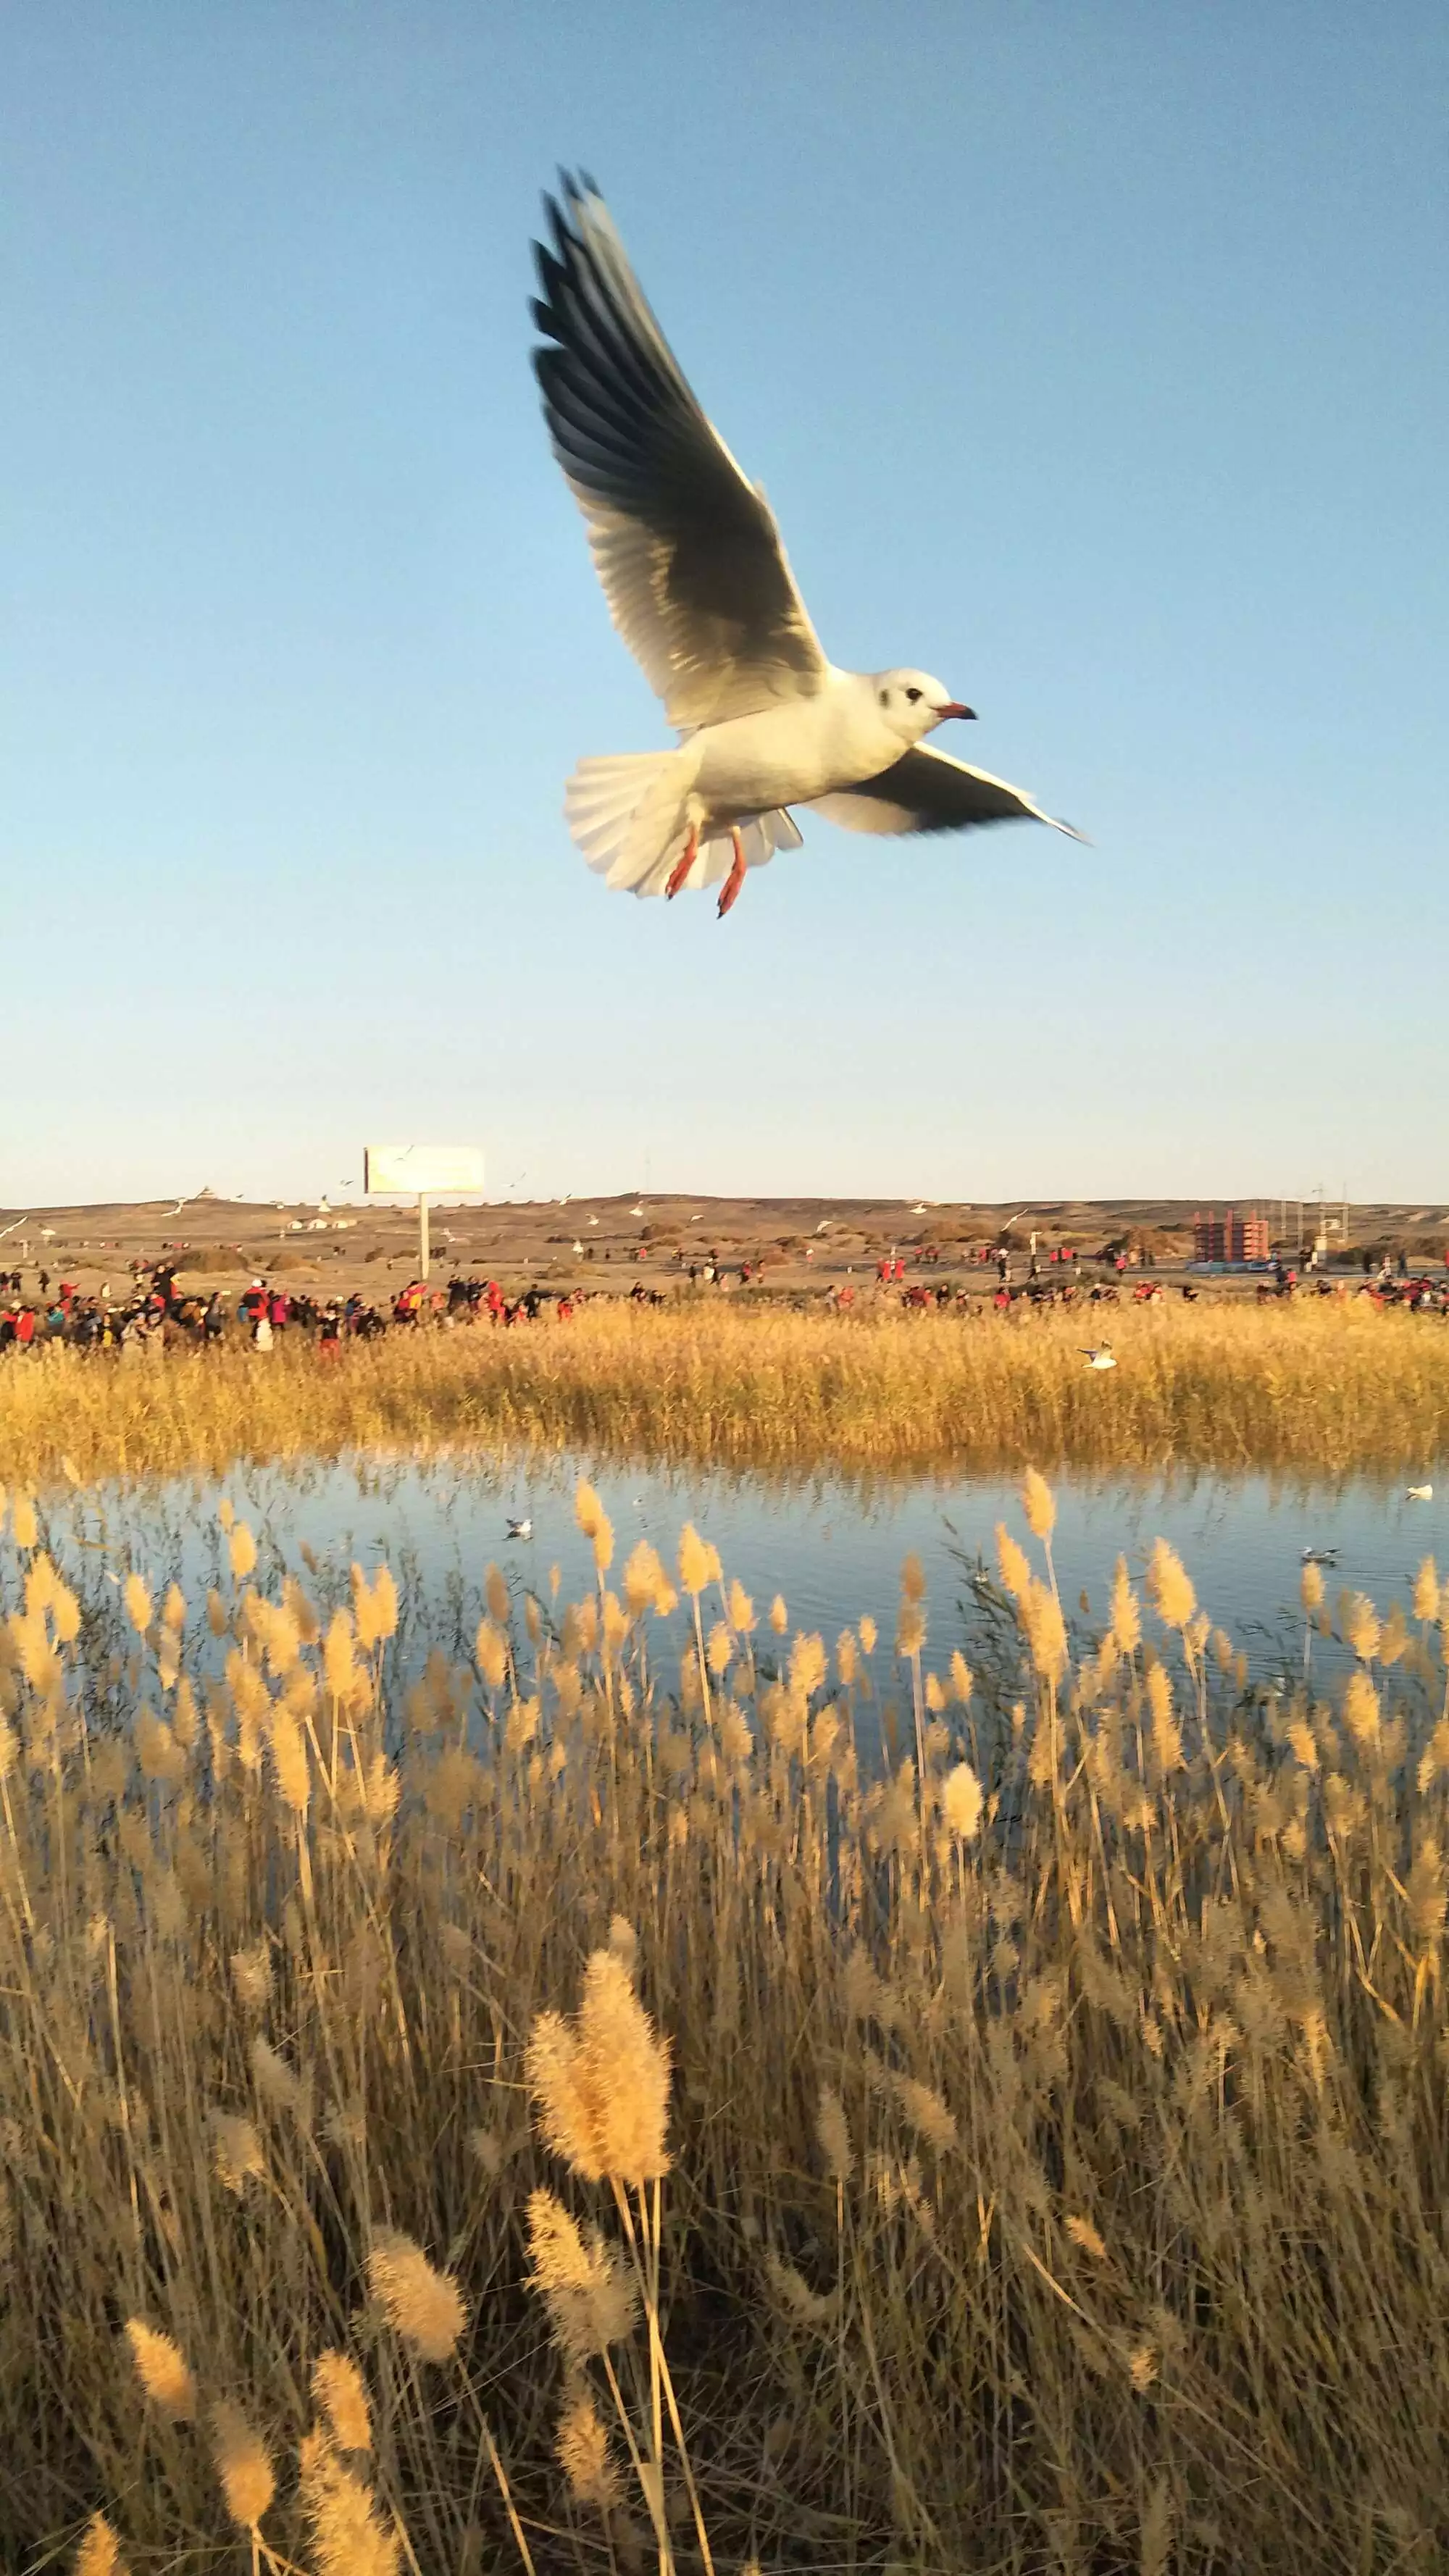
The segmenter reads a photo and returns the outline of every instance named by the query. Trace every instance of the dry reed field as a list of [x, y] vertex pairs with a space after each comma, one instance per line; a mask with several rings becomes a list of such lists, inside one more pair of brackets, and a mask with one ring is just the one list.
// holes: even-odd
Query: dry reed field
[[[1407, 1617], [1305, 1579], [1302, 1685], [1266, 1698], [1160, 1542], [1141, 1598], [1119, 1563], [1104, 1624], [1068, 1625], [1052, 1573], [1050, 1489], [1028, 1476], [1021, 1541], [998, 1533], [1001, 1623], [987, 1669], [933, 1645], [918, 1566], [906, 1561], [894, 1637], [864, 1621], [829, 1643], [746, 1599], [693, 1529], [667, 1568], [645, 1543], [620, 1567], [598, 1498], [578, 1489], [597, 1588], [515, 1607], [496, 1570], [470, 1650], [399, 1680], [396, 1590], [384, 1569], [329, 1604], [307, 1561], [263, 1585], [252, 1531], [225, 1515], [224, 1577], [204, 1601], [97, 1559], [57, 1562], [28, 1496], [12, 1497], [0, 1559], [0, 2282], [0, 2506], [6, 2566], [364, 2576], [612, 2570], [1205, 2571], [1429, 2570], [1449, 2556], [1449, 2107], [1445, 1972], [1449, 1597], [1426, 1562]], [[1347, 1679], [1322, 1689], [1320, 1634], [1347, 1648]]]
[[[306, 1347], [121, 1362], [58, 1350], [7, 1365], [0, 1388], [0, 1476], [37, 1483], [69, 1466], [79, 1477], [151, 1473], [367, 1447], [418, 1450], [447, 1443], [521, 1444], [754, 1466], [832, 1462], [842, 1467], [1056, 1464], [1418, 1469], [1449, 1441], [1449, 1333], [1440, 1320], [1324, 1300], [1266, 1310], [1243, 1306], [1060, 1310], [1009, 1320], [891, 1313], [857, 1317], [712, 1300], [657, 1313], [601, 1300], [564, 1325], [393, 1334], [380, 1345], [352, 1347], [329, 1369]], [[1120, 1365], [1106, 1376], [1086, 1370], [1082, 1345], [1109, 1337]]]

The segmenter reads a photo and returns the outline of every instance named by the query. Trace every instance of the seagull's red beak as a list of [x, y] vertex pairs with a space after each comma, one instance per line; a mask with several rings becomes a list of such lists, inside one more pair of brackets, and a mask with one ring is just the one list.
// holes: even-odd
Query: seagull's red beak
[[960, 702], [949, 701], [936, 710], [937, 721], [942, 721], [952, 718], [975, 720], [975, 710]]

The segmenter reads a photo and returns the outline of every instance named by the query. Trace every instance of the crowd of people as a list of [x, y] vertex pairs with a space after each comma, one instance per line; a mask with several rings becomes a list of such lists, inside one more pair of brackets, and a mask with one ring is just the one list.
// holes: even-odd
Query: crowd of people
[[175, 1264], [165, 1259], [148, 1268], [138, 1266], [120, 1298], [113, 1298], [109, 1281], [96, 1292], [82, 1293], [74, 1281], [39, 1271], [35, 1294], [28, 1294], [22, 1272], [0, 1273], [0, 1350], [39, 1350], [52, 1345], [144, 1356], [244, 1342], [266, 1353], [291, 1336], [311, 1340], [322, 1357], [336, 1357], [346, 1343], [373, 1341], [389, 1331], [483, 1321], [505, 1327], [537, 1321], [545, 1313], [567, 1323], [586, 1292], [532, 1286], [510, 1299], [496, 1280], [452, 1277], [443, 1288], [412, 1278], [383, 1306], [356, 1293], [326, 1299], [288, 1290], [262, 1275], [254, 1276], [239, 1296], [219, 1288], [205, 1295], [180, 1286]]
[[[41, 1267], [30, 1290], [22, 1270], [0, 1271], [0, 1353], [34, 1351], [53, 1345], [133, 1356], [245, 1343], [264, 1353], [289, 1340], [308, 1340], [323, 1359], [335, 1359], [351, 1343], [373, 1341], [387, 1333], [480, 1324], [506, 1329], [547, 1319], [567, 1323], [580, 1305], [608, 1291], [534, 1284], [509, 1297], [497, 1279], [452, 1275], [442, 1287], [414, 1277], [382, 1304], [359, 1292], [324, 1299], [256, 1274], [242, 1291], [191, 1291], [180, 1283], [174, 1256], [136, 1263], [120, 1297], [112, 1298], [110, 1281], [84, 1294], [74, 1281]], [[997, 1284], [989, 1296], [957, 1279], [908, 1278], [906, 1257], [894, 1252], [878, 1260], [873, 1278], [839, 1280], [826, 1294], [840, 1313], [888, 1302], [908, 1312], [1017, 1315], [1050, 1308], [1163, 1302], [1169, 1293], [1193, 1303], [1202, 1291], [1195, 1280], [1125, 1279], [1126, 1262], [1104, 1258], [1091, 1276], [1069, 1250], [1031, 1257], [1021, 1278], [1005, 1246], [983, 1256], [997, 1267]], [[1365, 1266], [1362, 1277], [1305, 1272], [1283, 1260], [1254, 1284], [1257, 1302], [1353, 1296], [1384, 1306], [1449, 1316], [1449, 1273], [1415, 1272], [1401, 1256]], [[759, 1263], [724, 1264], [714, 1251], [687, 1267], [689, 1285], [719, 1291], [748, 1286], [759, 1276]], [[671, 1299], [638, 1278], [628, 1293], [631, 1304], [659, 1308]], [[934, 1269], [934, 1247], [924, 1246], [910, 1258], [913, 1269]]]

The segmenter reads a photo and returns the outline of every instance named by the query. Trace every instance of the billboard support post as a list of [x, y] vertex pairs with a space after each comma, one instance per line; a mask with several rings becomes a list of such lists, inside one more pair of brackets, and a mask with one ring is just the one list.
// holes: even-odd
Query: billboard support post
[[426, 1282], [430, 1268], [430, 1201], [442, 1194], [480, 1195], [485, 1187], [483, 1154], [477, 1148], [408, 1145], [365, 1146], [364, 1151], [364, 1191], [366, 1195], [415, 1195], [418, 1213], [418, 1276]]

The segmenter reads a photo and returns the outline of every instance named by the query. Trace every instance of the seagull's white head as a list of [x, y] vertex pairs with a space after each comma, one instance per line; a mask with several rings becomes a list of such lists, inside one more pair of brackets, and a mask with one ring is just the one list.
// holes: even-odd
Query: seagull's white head
[[973, 718], [974, 710], [953, 699], [942, 683], [923, 671], [904, 667], [875, 674], [871, 683], [881, 717], [906, 746], [914, 745], [947, 718]]

